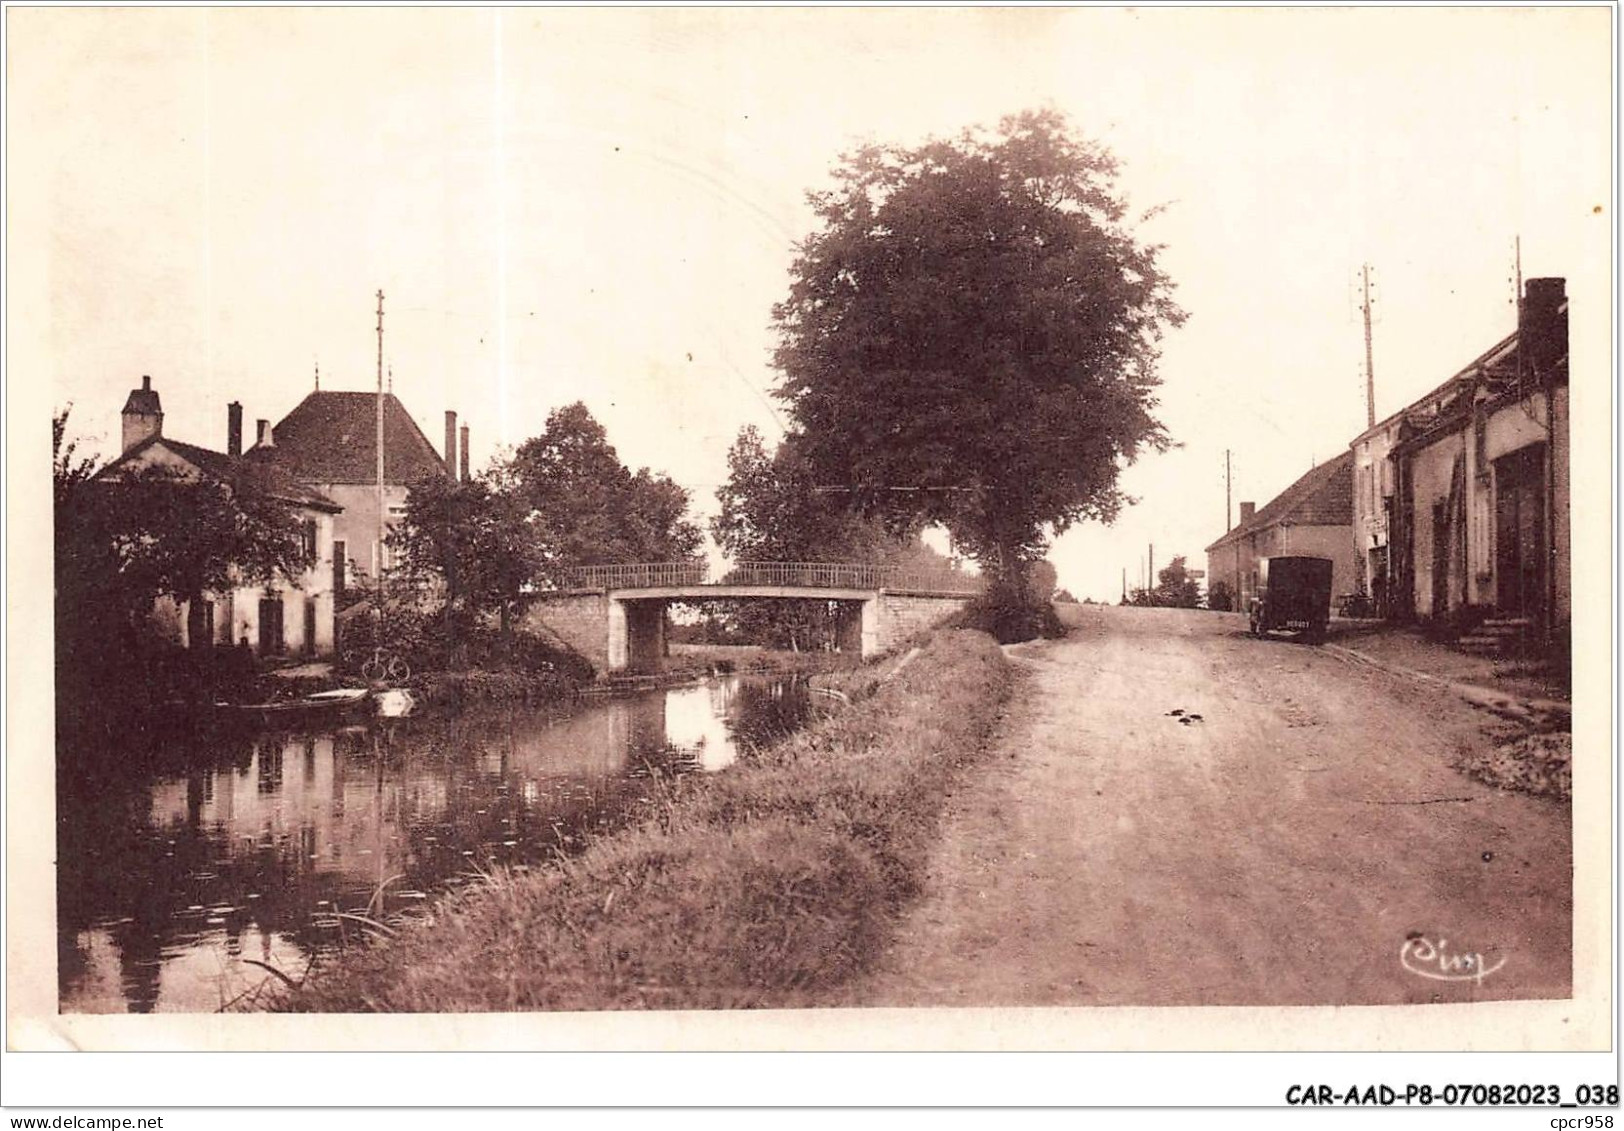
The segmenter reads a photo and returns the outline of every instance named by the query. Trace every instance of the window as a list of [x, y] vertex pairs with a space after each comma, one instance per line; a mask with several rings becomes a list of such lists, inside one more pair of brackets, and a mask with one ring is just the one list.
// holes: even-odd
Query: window
[[317, 523], [313, 520], [307, 520], [302, 524], [301, 532], [302, 549], [307, 563], [314, 564], [317, 560]]

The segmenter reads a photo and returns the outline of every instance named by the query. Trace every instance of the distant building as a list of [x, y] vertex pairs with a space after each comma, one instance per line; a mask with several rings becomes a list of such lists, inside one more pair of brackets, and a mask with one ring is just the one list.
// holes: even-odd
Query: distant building
[[[255, 442], [245, 458], [279, 468], [343, 506], [334, 528], [337, 560], [345, 565], [335, 580], [343, 589], [392, 566], [387, 547], [379, 545], [376, 392], [312, 391], [274, 427], [260, 419]], [[457, 456], [456, 413], [447, 411], [445, 455], [438, 454], [399, 399], [387, 392], [383, 396], [383, 499], [385, 528], [393, 526], [404, 516], [407, 495], [412, 484], [430, 476], [456, 476]], [[462, 428], [462, 442], [466, 450], [467, 428]]]
[[1348, 452], [1309, 471], [1263, 507], [1257, 509], [1252, 502], [1240, 503], [1240, 523], [1206, 548], [1208, 588], [1222, 580], [1239, 598], [1238, 608], [1244, 610], [1258, 589], [1259, 559], [1279, 556], [1298, 555], [1328, 558], [1333, 562], [1333, 596], [1353, 591], [1356, 573], [1353, 557], [1353, 452]]
[[1390, 452], [1392, 614], [1398, 618], [1490, 620], [1513, 636], [1559, 634], [1571, 623], [1568, 402], [1568, 310], [1563, 279], [1545, 278], [1528, 280], [1517, 330], [1397, 416]]
[[[302, 523], [314, 563], [301, 577], [262, 585], [246, 585], [193, 602], [158, 601], [151, 619], [158, 632], [180, 646], [230, 645], [246, 637], [257, 654], [327, 655], [333, 648], [333, 529], [341, 507], [336, 501], [277, 469], [167, 437], [162, 432], [163, 414], [159, 396], [146, 376], [140, 388], [131, 391], [123, 411], [123, 453], [95, 475], [93, 482], [114, 483], [139, 471], [163, 469], [184, 481], [212, 480], [241, 491], [251, 490], [286, 503]], [[240, 405], [229, 408], [228, 429], [240, 426]]]

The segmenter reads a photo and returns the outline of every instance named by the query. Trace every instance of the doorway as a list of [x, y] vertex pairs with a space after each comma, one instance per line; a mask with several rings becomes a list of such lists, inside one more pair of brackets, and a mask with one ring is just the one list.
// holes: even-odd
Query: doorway
[[1506, 616], [1539, 616], [1543, 613], [1546, 563], [1544, 549], [1545, 445], [1537, 442], [1494, 461], [1495, 509], [1495, 566], [1497, 611]]
[[258, 629], [259, 633], [259, 655], [280, 654], [284, 649], [284, 635], [283, 604], [281, 597], [262, 597], [259, 603]]

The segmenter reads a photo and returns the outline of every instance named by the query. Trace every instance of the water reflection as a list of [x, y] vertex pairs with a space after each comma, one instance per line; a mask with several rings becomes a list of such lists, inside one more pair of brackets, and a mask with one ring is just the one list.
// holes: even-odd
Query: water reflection
[[733, 677], [695, 686], [602, 701], [568, 713], [498, 708], [314, 732], [177, 738], [118, 767], [104, 757], [67, 757], [64, 764], [100, 767], [59, 776], [59, 989], [63, 1012], [206, 1011], [229, 1006], [262, 985], [270, 967], [294, 979], [366, 924], [335, 913], [368, 909], [374, 918], [416, 907], [432, 894], [497, 863], [521, 868], [581, 846], [595, 833], [634, 817], [647, 802], [650, 772], [715, 771], [800, 725], [809, 708], [804, 685]]

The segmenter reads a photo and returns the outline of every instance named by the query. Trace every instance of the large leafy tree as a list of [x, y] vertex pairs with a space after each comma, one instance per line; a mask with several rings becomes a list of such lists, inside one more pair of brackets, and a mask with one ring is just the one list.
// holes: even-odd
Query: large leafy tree
[[687, 516], [688, 492], [667, 477], [644, 468], [633, 474], [620, 461], [603, 428], [581, 402], [552, 411], [542, 434], [520, 444], [507, 467], [511, 488], [529, 513], [539, 553], [538, 569], [545, 577], [575, 565], [668, 561], [690, 558], [699, 551], [704, 537]]
[[107, 581], [128, 607], [139, 610], [161, 596], [189, 602], [208, 592], [284, 579], [296, 582], [313, 562], [311, 538], [291, 506], [281, 499], [212, 479], [190, 480], [156, 468], [131, 474], [116, 482], [96, 482], [80, 493], [79, 504], [66, 527], [72, 537], [93, 537], [99, 550], [110, 549], [114, 571]]
[[95, 479], [95, 461], [78, 455], [74, 443], [66, 439], [67, 413], [53, 418], [53, 473], [58, 580], [100, 595], [97, 604], [115, 604], [129, 611], [142, 611], [160, 596], [188, 602], [205, 593], [282, 578], [295, 581], [311, 566], [314, 550], [310, 533], [293, 504], [255, 480], [248, 470], [238, 479], [192, 476], [159, 466], [135, 469]]
[[1154, 414], [1158, 341], [1184, 317], [1158, 264], [1158, 247], [1141, 242], [1116, 184], [1118, 165], [1104, 148], [1073, 136], [1063, 115], [1045, 110], [1005, 119], [998, 128], [916, 146], [868, 145], [849, 155], [835, 171], [836, 188], [810, 196], [821, 226], [799, 247], [788, 297], [774, 309], [780, 390], [796, 421], [796, 443], [822, 489], [838, 489], [853, 507], [896, 523], [941, 522], [961, 546], [997, 575], [1015, 582], [1042, 553], [1050, 536], [1083, 519], [1112, 520], [1125, 503], [1117, 473], [1144, 450], [1164, 450], [1171, 442]]

